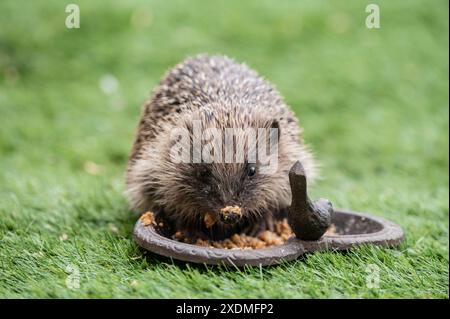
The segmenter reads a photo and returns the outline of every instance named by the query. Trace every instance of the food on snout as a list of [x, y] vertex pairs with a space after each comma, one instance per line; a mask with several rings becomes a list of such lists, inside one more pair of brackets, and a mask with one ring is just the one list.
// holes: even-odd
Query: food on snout
[[226, 206], [220, 210], [220, 219], [223, 223], [228, 224], [233, 224], [235, 223], [241, 218], [242, 214], [241, 208], [238, 206]]
[[227, 206], [221, 209], [221, 211], [222, 214], [230, 214], [235, 213], [233, 214], [241, 215], [241, 208], [238, 206]]

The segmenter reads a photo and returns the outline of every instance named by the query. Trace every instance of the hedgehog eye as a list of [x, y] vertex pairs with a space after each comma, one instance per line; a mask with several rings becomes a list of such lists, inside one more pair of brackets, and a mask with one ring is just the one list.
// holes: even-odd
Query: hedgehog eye
[[256, 167], [254, 166], [250, 166], [247, 171], [247, 175], [250, 176], [250, 177], [255, 175], [256, 173]]

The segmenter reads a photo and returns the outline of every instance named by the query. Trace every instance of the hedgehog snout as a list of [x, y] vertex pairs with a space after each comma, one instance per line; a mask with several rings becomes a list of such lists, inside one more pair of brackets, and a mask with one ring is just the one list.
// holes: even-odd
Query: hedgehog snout
[[219, 214], [219, 218], [222, 223], [231, 225], [236, 223], [241, 219], [242, 215], [242, 211], [240, 207], [236, 205], [232, 206], [228, 206], [221, 208]]

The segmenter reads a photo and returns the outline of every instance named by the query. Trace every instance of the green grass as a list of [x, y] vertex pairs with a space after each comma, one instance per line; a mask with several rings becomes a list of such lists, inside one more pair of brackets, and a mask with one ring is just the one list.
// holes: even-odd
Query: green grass
[[[196, 297], [310, 298], [393, 297], [448, 298], [449, 236], [448, 83], [448, 3], [444, 1], [377, 1], [381, 8], [381, 28], [368, 30], [365, 23], [365, 1], [282, 1], [220, 1], [216, 3], [204, 1], [132, 1], [107, 3], [80, 0], [81, 29], [65, 29], [65, 2], [2, 0], [0, 7], [0, 297]], [[346, 253], [327, 252], [310, 255], [296, 261], [268, 268], [227, 269], [183, 264], [155, 256], [138, 248], [130, 237], [136, 217], [129, 211], [123, 193], [124, 169], [142, 104], [165, 70], [185, 57], [199, 52], [222, 53], [248, 63], [276, 85], [294, 109], [305, 129], [306, 138], [322, 164], [322, 179], [314, 187], [312, 195], [327, 197], [338, 207], [364, 211], [393, 220], [404, 228], [408, 239], [397, 249], [385, 249], [369, 246]], [[119, 87], [113, 94], [106, 94], [99, 88], [99, 80], [109, 73], [118, 79]], [[80, 289], [66, 288], [67, 265], [80, 269]], [[367, 270], [375, 266], [379, 269], [379, 289], [366, 286]]]

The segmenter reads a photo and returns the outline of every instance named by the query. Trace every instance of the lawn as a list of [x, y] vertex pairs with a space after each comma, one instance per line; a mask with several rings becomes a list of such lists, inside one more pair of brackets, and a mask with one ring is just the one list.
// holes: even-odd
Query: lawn
[[[0, 298], [91, 297], [222, 298], [360, 298], [449, 298], [449, 188], [448, 1], [377, 1], [381, 11], [381, 29], [368, 29], [365, 25], [367, 2], [361, 1], [206, 1], [112, 1], [108, 3], [80, 0], [81, 24], [79, 29], [66, 29], [65, 1], [29, 1], [1, 0], [0, 8]], [[311, 196], [327, 197], [338, 207], [367, 212], [390, 219], [404, 227], [407, 239], [398, 249], [388, 249], [368, 246], [345, 253], [333, 252], [316, 253], [278, 267], [237, 269], [183, 264], [142, 251], [130, 238], [136, 217], [129, 209], [124, 195], [124, 170], [142, 105], [165, 70], [186, 57], [201, 52], [226, 54], [250, 65], [275, 84], [295, 111], [305, 129], [305, 137], [321, 163], [321, 180], [314, 185]], [[370, 285], [374, 272], [380, 281]]]

